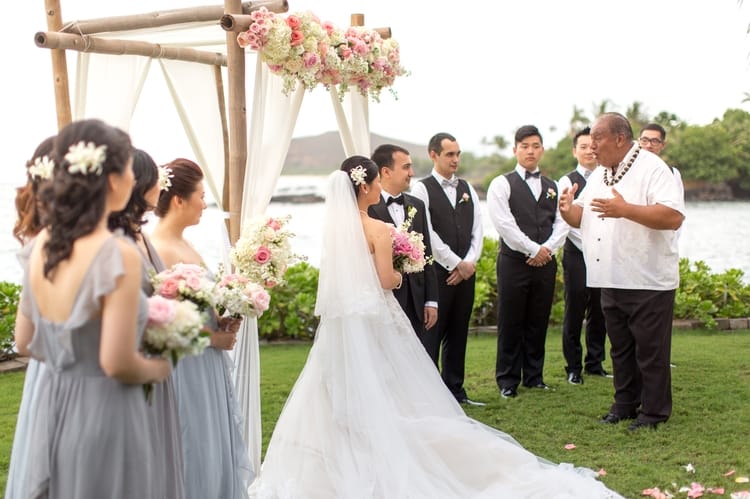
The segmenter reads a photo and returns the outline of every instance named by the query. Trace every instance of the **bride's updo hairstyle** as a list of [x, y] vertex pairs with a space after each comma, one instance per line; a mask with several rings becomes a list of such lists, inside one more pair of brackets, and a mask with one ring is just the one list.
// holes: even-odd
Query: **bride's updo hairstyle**
[[190, 160], [182, 158], [178, 158], [160, 168], [167, 168], [171, 185], [165, 190], [161, 191], [155, 210], [155, 214], [160, 217], [165, 216], [168, 212], [171, 204], [171, 200], [176, 196], [182, 199], [186, 200], [193, 194], [204, 177], [201, 169], [196, 163]]
[[49, 180], [51, 172], [45, 168], [51, 161], [54, 144], [55, 135], [47, 138], [38, 145], [31, 159], [26, 163], [27, 183], [23, 186], [16, 189], [15, 205], [17, 214], [17, 220], [13, 228], [13, 234], [22, 244], [39, 233], [42, 229], [41, 216], [41, 206], [38, 199], [42, 184]]
[[123, 131], [96, 119], [86, 119], [67, 124], [58, 134], [53, 153], [54, 168], [51, 181], [44, 183], [40, 193], [40, 199], [44, 210], [42, 223], [49, 228], [49, 237], [44, 246], [44, 274], [47, 278], [58, 263], [70, 257], [74, 241], [92, 232], [103, 217], [106, 207], [109, 174], [123, 174], [132, 154], [132, 147], [129, 135]]
[[354, 190], [355, 198], [359, 195], [360, 185], [369, 185], [378, 175], [379, 171], [377, 166], [371, 159], [364, 156], [356, 155], [344, 160], [341, 165], [340, 170], [346, 172], [352, 185]]

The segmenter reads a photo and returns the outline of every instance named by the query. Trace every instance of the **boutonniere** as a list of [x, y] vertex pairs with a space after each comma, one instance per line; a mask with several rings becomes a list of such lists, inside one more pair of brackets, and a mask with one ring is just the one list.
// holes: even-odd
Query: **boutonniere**
[[463, 193], [461, 199], [459, 200], [459, 204], [463, 203], [467, 203], [470, 199], [470, 198], [469, 194], [465, 193]]
[[556, 191], [553, 188], [549, 187], [546, 194], [546, 199], [555, 199], [557, 195]]

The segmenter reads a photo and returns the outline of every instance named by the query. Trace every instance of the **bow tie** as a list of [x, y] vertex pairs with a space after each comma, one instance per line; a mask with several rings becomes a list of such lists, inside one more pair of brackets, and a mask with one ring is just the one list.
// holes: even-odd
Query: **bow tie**
[[403, 195], [398, 195], [400, 196], [393, 197], [389, 197], [389, 198], [386, 203], [387, 207], [388, 206], [393, 203], [398, 203], [396, 204], [404, 205], [404, 199]]
[[441, 184], [444, 188], [449, 186], [455, 188], [457, 188], [459, 182], [458, 178], [454, 177], [450, 180], [442, 179]]
[[583, 175], [585, 180], [587, 180], [592, 172], [591, 170], [586, 169]]
[[540, 177], [540, 171], [537, 171], [532, 173], [527, 170], [525, 173], [525, 179], [527, 179], [531, 177], [538, 178]]

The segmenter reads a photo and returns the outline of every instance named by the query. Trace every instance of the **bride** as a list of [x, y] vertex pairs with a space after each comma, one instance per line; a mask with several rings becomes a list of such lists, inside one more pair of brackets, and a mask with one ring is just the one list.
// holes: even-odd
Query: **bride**
[[322, 317], [313, 347], [275, 427], [260, 474], [251, 487], [251, 496], [265, 498], [532, 498], [601, 498], [620, 497], [595, 479], [593, 471], [548, 463], [525, 450], [510, 436], [467, 417], [443, 382], [390, 290], [400, 285], [402, 276], [393, 269], [389, 226], [368, 216], [367, 207], [379, 201], [381, 187], [376, 164], [364, 156], [352, 156], [329, 179], [316, 311]]

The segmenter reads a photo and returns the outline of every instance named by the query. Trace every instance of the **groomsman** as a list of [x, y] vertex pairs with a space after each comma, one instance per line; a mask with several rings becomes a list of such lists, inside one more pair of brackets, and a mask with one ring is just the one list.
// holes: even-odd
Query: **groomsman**
[[[562, 331], [562, 348], [566, 363], [567, 380], [571, 384], [578, 385], [583, 384], [582, 369], [588, 374], [606, 377], [611, 377], [602, 366], [605, 356], [606, 328], [600, 302], [600, 289], [586, 287], [586, 266], [582, 251], [582, 245], [580, 229], [569, 227], [562, 258], [565, 296], [565, 312]], [[574, 183], [578, 186], [575, 197], [583, 190], [590, 175], [597, 165], [596, 159], [591, 149], [590, 127], [586, 127], [575, 134], [573, 141], [573, 155], [579, 161], [576, 169], [562, 177], [558, 183], [560, 191], [571, 188]], [[585, 335], [586, 355], [582, 366], [581, 331], [584, 317], [586, 321], [586, 331]]]
[[[425, 256], [432, 256], [427, 215], [424, 203], [419, 199], [405, 192], [410, 188], [410, 181], [414, 174], [409, 153], [406, 149], [390, 144], [383, 144], [376, 148], [371, 158], [379, 168], [382, 191], [380, 203], [369, 207], [368, 211], [370, 216], [396, 226], [401, 225], [406, 219], [408, 210], [413, 207], [416, 211], [413, 221], [409, 228], [423, 235], [426, 248]], [[435, 347], [435, 342], [427, 341], [427, 337], [438, 319], [438, 291], [437, 278], [432, 264], [427, 264], [423, 272], [404, 274], [401, 288], [392, 291], [411, 323], [416, 333], [437, 366], [439, 349]]]
[[446, 133], [438, 133], [431, 138], [428, 145], [429, 156], [433, 162], [433, 173], [413, 186], [413, 195], [421, 199], [427, 208], [430, 226], [430, 237], [438, 284], [439, 305], [437, 326], [428, 336], [433, 345], [427, 349], [432, 351], [441, 350], [442, 377], [446, 385], [459, 402], [472, 405], [484, 405], [469, 398], [464, 388], [465, 356], [469, 322], [473, 306], [476, 264], [481, 254], [483, 242], [483, 230], [478, 196], [470, 184], [456, 176], [461, 152], [455, 137]]
[[554, 254], [562, 243], [567, 227], [559, 215], [557, 208], [557, 187], [554, 181], [541, 175], [538, 166], [544, 151], [541, 134], [535, 126], [527, 125], [517, 129], [513, 151], [518, 161], [514, 170], [494, 178], [489, 187], [487, 197], [488, 210], [493, 224], [500, 236], [501, 242], [497, 263], [497, 275], [499, 304], [497, 357], [496, 362], [496, 381], [503, 398], [516, 398], [518, 385], [545, 390], [549, 389], [543, 379], [546, 335], [553, 298], [557, 265]]

